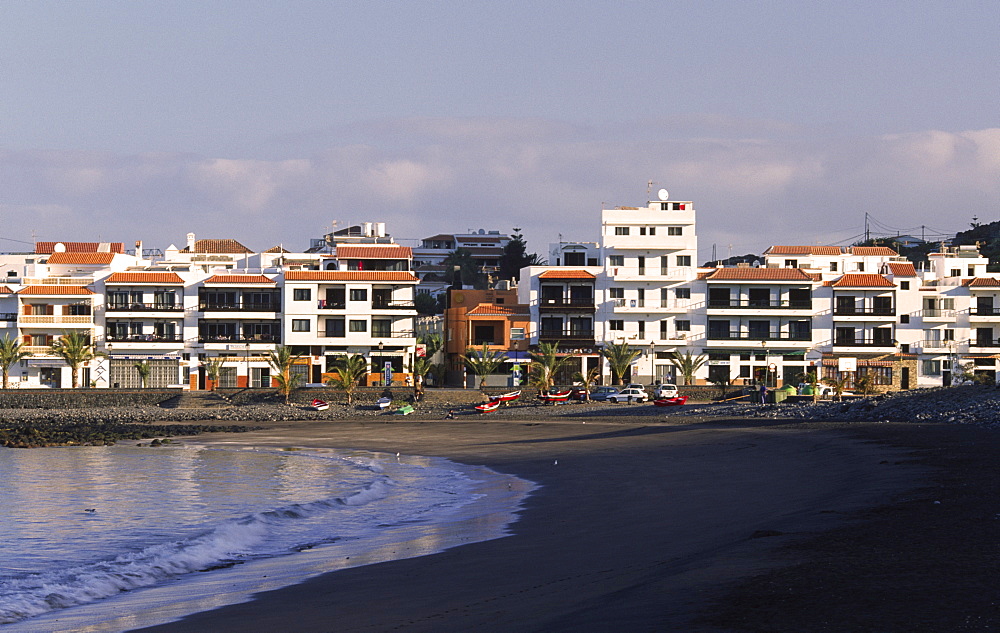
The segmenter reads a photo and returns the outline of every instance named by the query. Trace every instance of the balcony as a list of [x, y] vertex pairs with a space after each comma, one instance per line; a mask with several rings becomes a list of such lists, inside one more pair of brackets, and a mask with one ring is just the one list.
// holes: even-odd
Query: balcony
[[370, 333], [372, 338], [411, 338], [415, 337], [415, 333], [410, 330], [389, 331], [383, 330], [374, 330]]
[[866, 316], [891, 317], [895, 317], [895, 308], [853, 307], [847, 307], [841, 306], [834, 308], [833, 314], [836, 316]]
[[557, 330], [541, 330], [539, 333], [539, 340], [545, 342], [559, 342], [583, 344], [590, 346], [594, 344], [594, 330], [575, 330], [568, 332]]
[[920, 342], [922, 349], [929, 350], [944, 350], [953, 349], [957, 346], [957, 342], [953, 340], [944, 340], [936, 339], [934, 340], [924, 340]]
[[1000, 317], [1000, 307], [972, 307], [969, 312], [970, 316], [983, 317]]
[[871, 347], [894, 348], [896, 343], [891, 339], [877, 338], [842, 338], [844, 337], [833, 340], [833, 347]]
[[586, 298], [543, 298], [538, 301], [539, 312], [568, 311], [595, 311], [595, 302], [591, 296]]
[[81, 325], [92, 326], [94, 323], [93, 315], [20, 315], [19, 325]]
[[179, 335], [166, 335], [144, 334], [133, 334], [131, 335], [107, 335], [104, 340], [109, 343], [114, 342], [141, 342], [164, 343], [174, 343], [183, 342], [183, 337]]
[[946, 322], [955, 321], [957, 317], [957, 311], [950, 309], [923, 309], [915, 314], [926, 321], [941, 321]]
[[372, 301], [372, 310], [414, 310], [415, 306], [413, 301]]
[[156, 311], [183, 312], [185, 307], [180, 303], [174, 302], [170, 303], [164, 302], [157, 302], [155, 303], [109, 303], [106, 307], [106, 311], [111, 312], [122, 312], [127, 311], [144, 312]]
[[346, 301], [335, 301], [319, 300], [317, 303], [317, 308], [323, 310], [342, 310], [346, 309]]
[[0, 321], [17, 321], [18, 317], [18, 313], [0, 313]]
[[992, 340], [988, 339], [972, 339], [968, 342], [970, 347], [985, 348], [996, 348], [1000, 347], [1000, 339], [996, 339]]
[[709, 300], [707, 307], [710, 309], [773, 309], [796, 310], [812, 310], [812, 301], [759, 300]]
[[704, 303], [699, 302], [697, 303], [689, 299], [667, 300], [650, 300], [628, 299], [612, 299], [615, 311], [627, 312], [630, 311], [686, 311], [700, 308]]
[[198, 343], [236, 343], [240, 344], [261, 343], [281, 343], [281, 338], [280, 334], [255, 334], [251, 335], [236, 335], [198, 336]]
[[227, 303], [200, 302], [198, 309], [203, 312], [217, 311], [222, 312], [242, 311], [251, 312], [276, 312], [280, 311], [280, 302], [276, 301], [270, 302], [249, 302]]
[[694, 279], [697, 271], [693, 268], [668, 269], [657, 267], [637, 267], [609, 266], [607, 270], [609, 275], [618, 281], [684, 281]]
[[710, 340], [728, 340], [751, 341], [780, 341], [811, 342], [812, 338], [811, 332], [807, 333], [797, 333], [775, 332], [773, 331], [765, 332], [721, 331], [709, 331], [707, 338]]

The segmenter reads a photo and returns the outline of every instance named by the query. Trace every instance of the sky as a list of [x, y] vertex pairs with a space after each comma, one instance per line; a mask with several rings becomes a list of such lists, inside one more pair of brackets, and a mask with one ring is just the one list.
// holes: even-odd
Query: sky
[[0, 0], [0, 251], [28, 250], [32, 241], [120, 241], [164, 249], [192, 232], [200, 238], [234, 238], [259, 251], [279, 244], [298, 251], [337, 225], [379, 220], [404, 245], [440, 232], [522, 229], [533, 253], [558, 240], [597, 241], [601, 208], [644, 205], [661, 188], [696, 205], [701, 259], [760, 252], [771, 244], [846, 244], [864, 232], [866, 212], [875, 232], [936, 236], [1000, 217], [1000, 2], [790, 1], [419, 1], [247, 0], [97, 1]]

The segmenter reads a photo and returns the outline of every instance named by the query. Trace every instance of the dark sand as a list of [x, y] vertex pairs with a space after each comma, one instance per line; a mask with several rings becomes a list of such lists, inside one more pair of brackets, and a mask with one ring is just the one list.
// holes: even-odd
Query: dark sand
[[997, 631], [1000, 500], [995, 495], [997, 433], [975, 428], [916, 425], [813, 425], [739, 421], [687, 421], [671, 426], [630, 425], [623, 420], [535, 423], [468, 418], [456, 421], [291, 423], [231, 437], [234, 443], [279, 446], [328, 446], [442, 456], [518, 475], [542, 485], [527, 501], [511, 536], [421, 557], [338, 571], [256, 597], [254, 601], [199, 614], [145, 631], [330, 631], [702, 631]]

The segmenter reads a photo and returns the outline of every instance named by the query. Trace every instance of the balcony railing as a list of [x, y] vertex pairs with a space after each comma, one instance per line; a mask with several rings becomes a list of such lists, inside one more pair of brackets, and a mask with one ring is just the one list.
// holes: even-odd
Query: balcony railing
[[838, 347], [893, 347], [895, 344], [892, 339], [879, 339], [861, 338], [838, 338], [833, 341], [833, 346]]
[[170, 343], [181, 342], [184, 340], [182, 336], [178, 335], [135, 334], [129, 335], [107, 335], [105, 338], [106, 342], [141, 342]]
[[269, 335], [267, 334], [256, 334], [252, 335], [237, 335], [199, 336], [197, 340], [201, 343], [280, 343], [282, 337], [278, 334]]
[[591, 309], [595, 309], [595, 303], [592, 297], [586, 298], [541, 298], [538, 303], [540, 309], [563, 309], [568, 308]]
[[853, 307], [835, 307], [833, 312], [835, 316], [895, 316], [895, 308]]
[[566, 341], [568, 342], [585, 340], [594, 341], [594, 330], [575, 330], [567, 332], [560, 330], [543, 330], [539, 332], [539, 339]]
[[970, 339], [969, 345], [973, 347], [980, 347], [993, 348], [1000, 347], [1000, 339], [988, 340], [990, 339]]
[[413, 301], [372, 301], [372, 309], [397, 309], [408, 310], [416, 308]]
[[946, 349], [950, 347], [952, 348], [956, 347], [957, 343], [955, 340], [944, 340], [937, 339], [933, 340], [925, 340], [921, 341], [921, 346], [925, 349]]
[[108, 303], [105, 311], [183, 311], [184, 307], [181, 303], [175, 302], [156, 302], [152, 303]]
[[93, 324], [94, 320], [93, 315], [20, 315], [20, 324]]
[[970, 314], [974, 316], [1000, 316], [1000, 307], [974, 307], [970, 309]]
[[415, 336], [414, 332], [410, 330], [391, 331], [381, 330], [373, 330], [371, 334], [372, 338], [411, 338]]
[[318, 300], [317, 305], [318, 309], [337, 310], [341, 310], [346, 309], [346, 301], [336, 301]]
[[762, 300], [710, 300], [708, 302], [708, 308], [713, 309], [717, 308], [722, 309], [742, 308], [755, 309], [799, 309], [804, 310], [811, 309], [812, 305], [811, 301]]
[[275, 301], [273, 302], [253, 302], [231, 303], [213, 303], [203, 302], [199, 303], [199, 310], [203, 312], [208, 311], [241, 311], [264, 312], [276, 312], [280, 311], [280, 302]]
[[19, 318], [17, 313], [0, 313], [0, 321], [15, 321]]
[[811, 332], [807, 333], [763, 332], [721, 331], [709, 331], [707, 338], [711, 340], [743, 340], [766, 341], [803, 341], [807, 342], [812, 340]]
[[701, 303], [695, 303], [692, 299], [662, 300], [655, 299], [651, 300], [629, 299], [617, 298], [612, 301], [615, 308], [667, 309], [692, 309], [705, 304]]

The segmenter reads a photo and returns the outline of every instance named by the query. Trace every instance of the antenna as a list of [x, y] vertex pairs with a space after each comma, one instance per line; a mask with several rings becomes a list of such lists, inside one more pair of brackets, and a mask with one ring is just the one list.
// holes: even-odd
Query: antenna
[[647, 183], [647, 199], [649, 198], [653, 185], [658, 183], [654, 183], [654, 181], [650, 180]]

